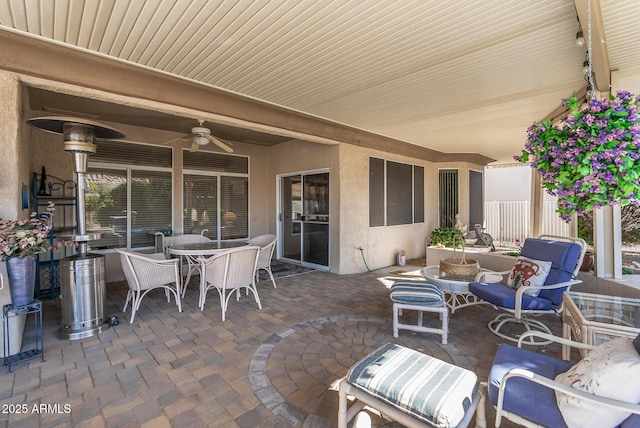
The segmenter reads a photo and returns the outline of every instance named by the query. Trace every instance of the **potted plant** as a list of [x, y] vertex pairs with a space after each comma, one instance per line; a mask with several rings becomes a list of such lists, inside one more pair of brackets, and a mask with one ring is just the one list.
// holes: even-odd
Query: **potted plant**
[[[430, 245], [441, 247], [454, 247], [454, 236], [458, 235], [458, 236], [462, 237], [462, 234], [460, 230], [456, 228], [450, 228], [440, 227], [442, 228], [437, 228], [432, 231], [429, 238]], [[459, 247], [464, 242], [463, 238], [455, 243]]]
[[0, 219], [0, 261], [5, 262], [9, 281], [10, 292], [13, 304], [17, 306], [29, 304], [33, 299], [36, 269], [36, 257], [49, 249], [47, 240], [52, 226], [51, 222], [53, 209], [53, 203], [47, 209], [48, 213], [40, 216], [33, 212], [29, 219], [10, 220]]
[[558, 197], [557, 212], [564, 221], [569, 221], [574, 213], [580, 215], [606, 205], [640, 205], [640, 127], [638, 123], [638, 98], [627, 91], [620, 91], [606, 99], [592, 99], [582, 108], [575, 94], [563, 103], [571, 110], [561, 123], [555, 126], [549, 121], [536, 122], [528, 128], [528, 138], [521, 155], [513, 157], [519, 162], [528, 163], [539, 172], [543, 186], [548, 193]]

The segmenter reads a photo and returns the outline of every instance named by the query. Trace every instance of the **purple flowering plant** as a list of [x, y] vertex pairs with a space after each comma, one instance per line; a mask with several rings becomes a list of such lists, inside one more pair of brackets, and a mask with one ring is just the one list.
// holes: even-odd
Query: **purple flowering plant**
[[574, 213], [580, 215], [606, 205], [640, 205], [640, 129], [638, 113], [638, 98], [627, 91], [620, 91], [608, 98], [590, 100], [586, 108], [580, 108], [580, 103], [575, 95], [565, 100], [563, 104], [571, 110], [559, 125], [553, 126], [550, 121], [537, 122], [528, 128], [527, 141], [521, 155], [514, 157], [518, 162], [528, 163], [539, 172], [543, 186], [548, 193], [558, 197], [557, 212], [563, 220], [569, 221]]

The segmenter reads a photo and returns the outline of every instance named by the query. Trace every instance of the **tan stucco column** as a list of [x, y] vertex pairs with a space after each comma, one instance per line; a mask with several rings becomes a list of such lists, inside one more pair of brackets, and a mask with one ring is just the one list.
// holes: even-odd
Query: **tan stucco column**
[[23, 184], [29, 185], [28, 169], [29, 171], [27, 144], [22, 143], [20, 122], [21, 114], [21, 94], [19, 77], [15, 74], [0, 70], [0, 199], [0, 218], [13, 219], [21, 218], [28, 215], [28, 210], [23, 212], [21, 205], [21, 192]]
[[594, 210], [594, 236], [595, 258], [595, 273], [597, 277], [622, 279], [622, 245], [621, 208], [618, 206], [607, 206]]
[[540, 236], [542, 229], [543, 198], [544, 196], [539, 173], [533, 168], [531, 168], [531, 193], [530, 216], [530, 224], [529, 237], [536, 237]]
[[[595, 273], [597, 277], [622, 279], [622, 239], [621, 210], [620, 206], [608, 206], [594, 210], [593, 223], [594, 231]], [[611, 87], [611, 92], [615, 92], [618, 86], [618, 71], [612, 71], [610, 75]], [[609, 96], [605, 93], [600, 96]]]

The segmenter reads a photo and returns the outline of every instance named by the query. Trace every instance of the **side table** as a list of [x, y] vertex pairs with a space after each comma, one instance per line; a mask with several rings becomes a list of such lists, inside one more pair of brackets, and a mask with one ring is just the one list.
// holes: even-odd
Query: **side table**
[[[563, 294], [563, 304], [564, 308], [562, 316], [563, 324], [563, 338], [570, 339], [590, 345], [597, 345], [605, 341], [624, 336], [634, 339], [640, 332], [640, 299], [628, 298], [597, 294], [570, 291]], [[562, 345], [562, 358], [567, 361], [570, 357], [570, 346]], [[584, 357], [584, 351], [581, 349], [581, 357]]]
[[[446, 294], [446, 303], [452, 314], [458, 309], [474, 305], [487, 303], [469, 292], [469, 283], [476, 280], [477, 275], [467, 276], [460, 276], [448, 274], [441, 271], [438, 265], [424, 267], [421, 270], [421, 275], [430, 283], [435, 285]], [[502, 281], [503, 277], [500, 273], [491, 271], [487, 269], [481, 269], [481, 272], [485, 272], [484, 281], [492, 283]]]
[[[4, 349], [4, 365], [7, 365], [10, 373], [12, 364], [17, 364], [40, 356], [44, 362], [43, 341], [42, 312], [42, 303], [38, 300], [33, 300], [30, 304], [15, 306], [12, 304], [3, 305]], [[33, 329], [35, 337], [35, 347], [29, 350], [20, 352], [9, 356], [10, 349], [9, 324], [12, 319], [21, 315], [29, 316], [33, 314]]]

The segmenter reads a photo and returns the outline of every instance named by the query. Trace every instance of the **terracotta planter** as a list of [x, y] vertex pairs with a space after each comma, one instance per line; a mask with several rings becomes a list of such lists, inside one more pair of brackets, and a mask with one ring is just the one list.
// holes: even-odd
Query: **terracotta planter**
[[582, 264], [579, 271], [588, 272], [592, 269], [594, 262], [594, 255], [593, 251], [589, 250], [586, 251]]

